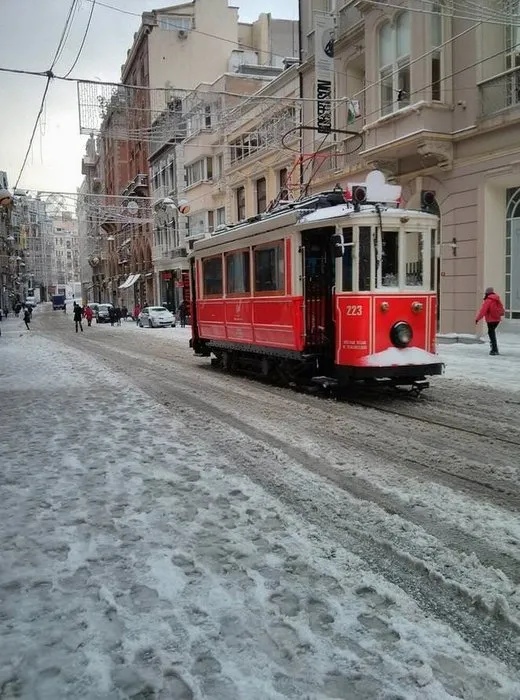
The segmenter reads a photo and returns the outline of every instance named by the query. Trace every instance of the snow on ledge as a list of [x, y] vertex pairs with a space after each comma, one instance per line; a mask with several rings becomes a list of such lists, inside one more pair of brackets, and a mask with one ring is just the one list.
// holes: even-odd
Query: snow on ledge
[[441, 363], [440, 358], [436, 355], [416, 347], [412, 347], [401, 349], [390, 347], [384, 351], [363, 357], [360, 362], [365, 366], [381, 367], [388, 366], [400, 366], [430, 364], [437, 364]]

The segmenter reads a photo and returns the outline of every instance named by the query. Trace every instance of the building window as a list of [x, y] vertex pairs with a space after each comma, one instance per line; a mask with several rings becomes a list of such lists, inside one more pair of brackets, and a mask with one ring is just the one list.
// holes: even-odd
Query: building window
[[203, 180], [212, 179], [213, 176], [212, 157], [207, 157], [194, 162], [189, 165], [185, 166], [185, 179], [187, 187], [205, 181]]
[[218, 296], [222, 296], [223, 289], [222, 266], [222, 258], [220, 255], [215, 257], [207, 258], [202, 260], [203, 292], [204, 297]]
[[264, 177], [256, 180], [256, 190], [257, 210], [257, 214], [264, 213], [267, 207], [267, 193], [266, 180]]
[[282, 168], [279, 172], [279, 191], [281, 199], [288, 199], [288, 168]]
[[208, 211], [208, 230], [211, 234], [214, 230], [214, 213], [212, 210]]
[[226, 255], [226, 291], [227, 295], [241, 295], [250, 293], [250, 255], [249, 250], [231, 253]]
[[237, 188], [236, 193], [237, 217], [238, 221], [243, 221], [246, 217], [246, 200], [245, 187], [241, 187]]
[[431, 99], [434, 101], [441, 101], [442, 53], [441, 46], [443, 42], [443, 23], [442, 6], [439, 4], [434, 4], [432, 8], [432, 14], [430, 15], [431, 29], [431, 44], [432, 48], [431, 57]]
[[216, 178], [218, 179], [222, 178], [222, 177], [224, 173], [224, 159], [223, 154], [219, 154], [221, 155], [216, 156]]
[[379, 67], [381, 114], [385, 115], [404, 107], [410, 104], [411, 89], [410, 80], [410, 47], [411, 43], [410, 30], [410, 17], [409, 12], [402, 12], [397, 17], [394, 24], [387, 22], [379, 29]]
[[190, 30], [193, 26], [192, 18], [178, 15], [158, 15], [158, 27], [163, 30], [171, 31], [178, 30]]
[[225, 225], [226, 221], [226, 211], [225, 207], [221, 207], [216, 210], [216, 225], [217, 227]]
[[283, 295], [285, 291], [284, 256], [284, 243], [282, 241], [265, 246], [261, 246], [254, 249], [254, 259], [255, 295]]

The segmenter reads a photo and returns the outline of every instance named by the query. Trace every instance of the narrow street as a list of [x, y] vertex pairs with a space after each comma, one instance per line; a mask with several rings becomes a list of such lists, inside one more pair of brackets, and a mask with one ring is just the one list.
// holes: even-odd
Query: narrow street
[[[356, 700], [520, 699], [520, 496], [518, 386], [492, 388], [448, 374], [417, 400], [398, 395], [370, 396], [359, 393], [340, 401], [304, 395], [213, 370], [207, 359], [194, 357], [188, 347], [189, 329], [138, 329], [135, 324], [95, 325], [76, 335], [71, 316], [39, 306], [28, 333], [20, 319], [3, 319], [0, 340], [0, 408], [2, 517], [0, 523], [0, 698], [61, 698], [241, 700], [342, 698]], [[445, 348], [457, 367], [465, 365], [462, 353], [479, 349]], [[503, 361], [481, 348], [483, 362]]]

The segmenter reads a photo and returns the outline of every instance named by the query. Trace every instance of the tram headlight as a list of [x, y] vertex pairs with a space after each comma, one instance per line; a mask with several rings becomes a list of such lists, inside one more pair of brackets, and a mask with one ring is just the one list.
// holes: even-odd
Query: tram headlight
[[396, 347], [400, 348], [404, 348], [408, 346], [412, 340], [413, 336], [413, 331], [411, 326], [406, 322], [403, 321], [395, 323], [390, 332], [390, 337], [392, 344]]

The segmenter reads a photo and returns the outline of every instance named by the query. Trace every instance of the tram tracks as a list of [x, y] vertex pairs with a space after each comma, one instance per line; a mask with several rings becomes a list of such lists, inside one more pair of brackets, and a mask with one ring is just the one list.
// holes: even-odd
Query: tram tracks
[[[493, 654], [513, 668], [520, 668], [515, 646], [519, 630], [518, 622], [489, 599], [483, 597], [433, 562], [405, 530], [397, 540], [398, 522], [395, 532], [386, 530], [387, 523], [371, 519], [363, 520], [366, 506], [350, 500], [346, 496], [363, 497], [356, 489], [365, 488], [364, 499], [379, 505], [380, 494], [360, 479], [340, 473], [324, 459], [323, 468], [317, 469], [316, 458], [301, 447], [266, 432], [264, 426], [256, 426], [239, 412], [245, 406], [236, 400], [237, 411], [232, 410], [235, 396], [229, 396], [229, 383], [227, 402], [222, 404], [226, 387], [204, 381], [202, 386], [194, 386], [193, 376], [182, 377], [182, 370], [174, 370], [158, 379], [157, 356], [144, 357], [125, 349], [109, 347], [98, 341], [85, 339], [84, 349], [102, 359], [108, 366], [126, 374], [134, 384], [177, 413], [181, 414], [196, 436], [226, 454], [238, 472], [245, 474], [312, 524], [328, 534], [336, 544], [359, 556], [371, 570], [398, 586], [412, 597], [422, 609], [447, 623], [480, 651]], [[258, 391], [248, 396], [249, 403], [257, 404], [260, 411], [270, 399], [269, 392]], [[494, 564], [508, 574], [513, 572], [503, 557]], [[319, 487], [313, 474], [323, 478], [323, 484]], [[471, 542], [465, 541], [466, 552], [471, 552]]]
[[[484, 501], [489, 501], [514, 512], [520, 510], [520, 489], [508, 480], [485, 469], [475, 458], [474, 450], [452, 437], [458, 433], [468, 433], [485, 443], [486, 452], [494, 448], [481, 432], [468, 430], [437, 420], [432, 420], [387, 408], [354, 396], [344, 402], [298, 393], [241, 376], [233, 376], [235, 392], [250, 383], [254, 384], [257, 404], [259, 408], [259, 394], [263, 395], [263, 405], [267, 411], [271, 408], [273, 395], [283, 399], [297, 410], [303, 403], [315, 413], [317, 420], [309, 419], [302, 427], [302, 434], [319, 435], [325, 442], [333, 440], [347, 451], [361, 447], [384, 459], [392, 461], [400, 454], [399, 465], [412, 476], [418, 475], [454, 489], [468, 492]], [[208, 384], [208, 401], [221, 406], [229, 401], [229, 376], [205, 365], [198, 367], [194, 358], [172, 357], [171, 351], [154, 346], [152, 356], [143, 355], [140, 344], [127, 342], [124, 348], [116, 348], [120, 355], [133, 357], [157, 367], [160, 360], [162, 369], [175, 376], [177, 382], [195, 391], [193, 381], [183, 379], [183, 372], [196, 370], [200, 381]], [[417, 433], [407, 427], [375, 422], [372, 412], [365, 417], [361, 414], [351, 415], [347, 410], [354, 405], [375, 412], [445, 428], [450, 434], [445, 435]], [[363, 418], [364, 430], [349, 431], [349, 438], [345, 437], [345, 419], [355, 422]], [[505, 449], [517, 442], [495, 438], [492, 442], [500, 442]], [[505, 464], [507, 457], [502, 453], [493, 453], [493, 459]], [[88, 340], [103, 349], [106, 344], [99, 339]], [[465, 456], [454, 469], [454, 448], [458, 457]], [[407, 442], [407, 452], [403, 451], [401, 441]], [[389, 505], [389, 512], [396, 512], [396, 505]]]
[[[237, 377], [231, 391], [226, 375], [217, 374], [208, 367], [197, 368], [199, 382], [195, 383], [192, 376], [185, 377], [184, 367], [172, 366], [170, 357], [164, 357], [155, 347], [152, 357], [142, 356], [127, 347], [114, 350], [124, 364], [139, 361], [141, 369], [169, 370], [170, 385], [175, 393], [186, 392], [191, 398], [203, 401], [204, 410], [211, 414], [216, 413], [232, 423], [239, 419], [242, 431], [249, 424], [249, 434], [254, 438], [261, 424], [262, 438], [292, 458], [306, 464], [309, 469], [352, 496], [368, 503], [374, 503], [389, 515], [396, 515], [422, 528], [455, 551], [476, 553], [484, 564], [504, 571], [512, 581], [518, 581], [518, 561], [500, 546], [489, 545], [473, 534], [432, 515], [431, 509], [408, 504], [399, 494], [401, 483], [396, 489], [368, 473], [349, 469], [349, 460], [355, 456], [358, 461], [371, 453], [382, 466], [378, 474], [385, 473], [384, 464], [398, 464], [398, 470], [423, 483], [433, 482], [476, 497], [484, 503], [488, 502], [514, 512], [518, 510], [520, 495], [502, 482], [489, 483], [484, 475], [476, 479], [474, 472], [480, 471], [477, 465], [470, 464], [465, 467], [473, 476], [462, 474], [451, 466], [442, 467], [436, 460], [450, 465], [450, 458], [430, 453], [428, 461], [418, 458], [416, 452], [424, 452], [424, 445], [417, 445], [406, 454], [399, 447], [401, 438], [392, 435], [385, 429], [382, 440], [380, 427], [374, 428], [373, 421], [359, 425], [357, 415], [346, 420], [342, 405], [303, 396], [254, 382], [254, 418], [248, 417], [245, 405], [252, 401], [246, 382]], [[291, 415], [291, 429], [311, 438], [313, 443], [302, 450], [288, 440], [280, 440], [273, 419], [273, 391], [284, 405], [280, 419], [296, 408], [301, 410]], [[96, 340], [91, 341], [103, 354], [107, 351], [106, 345]], [[310, 413], [302, 412], [301, 399], [309, 406]], [[334, 415], [330, 414], [329, 408], [335, 408]]]

